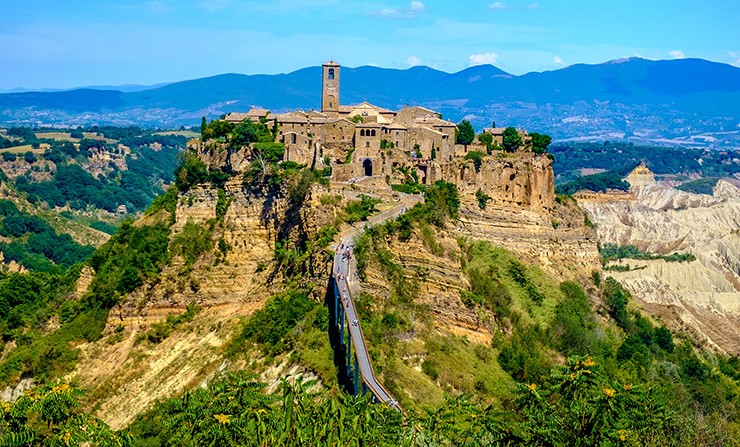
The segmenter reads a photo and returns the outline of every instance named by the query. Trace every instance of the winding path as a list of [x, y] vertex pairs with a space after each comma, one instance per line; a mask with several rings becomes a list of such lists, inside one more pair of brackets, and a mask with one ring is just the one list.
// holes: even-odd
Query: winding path
[[340, 245], [345, 249], [338, 249], [334, 258], [333, 276], [347, 320], [349, 333], [355, 345], [355, 349], [360, 378], [367, 388], [378, 401], [386, 403], [400, 410], [400, 406], [390, 393], [375, 377], [367, 347], [362, 330], [354, 299], [359, 293], [360, 289], [356, 271], [356, 264], [352, 256], [348, 256], [354, 243], [354, 238], [362, 232], [366, 227], [379, 224], [396, 217], [404, 210], [423, 200], [420, 196], [402, 195], [400, 204], [373, 217], [359, 226], [343, 234], [340, 240]]

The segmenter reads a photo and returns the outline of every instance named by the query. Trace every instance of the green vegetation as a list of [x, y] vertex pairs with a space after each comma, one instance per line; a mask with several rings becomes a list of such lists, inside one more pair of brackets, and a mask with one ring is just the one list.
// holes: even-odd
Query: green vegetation
[[137, 341], [146, 341], [155, 344], [160, 343], [171, 335], [173, 330], [185, 323], [192, 321], [192, 320], [198, 312], [199, 308], [192, 304], [189, 304], [185, 312], [179, 315], [170, 315], [164, 322], [156, 323], [145, 333], [138, 336]]
[[636, 166], [643, 162], [657, 175], [699, 173], [702, 177], [709, 178], [730, 177], [740, 171], [740, 164], [733, 160], [739, 158], [737, 150], [724, 151], [678, 147], [647, 146], [630, 143], [606, 141], [602, 143], [559, 143], [550, 147], [549, 151], [556, 155], [553, 167], [558, 184], [566, 183], [579, 177], [581, 168], [604, 169], [622, 177], [626, 175]]
[[488, 155], [491, 155], [494, 148], [493, 137], [493, 135], [487, 132], [484, 132], [478, 135], [478, 141], [486, 146]]
[[15, 261], [30, 270], [58, 273], [76, 263], [84, 261], [92, 254], [94, 247], [78, 245], [68, 234], [59, 234], [47, 223], [42, 219], [19, 210], [12, 201], [3, 199], [0, 203], [0, 235], [10, 239], [10, 242], [0, 242], [0, 249], [3, 253], [6, 261]]
[[487, 154], [477, 151], [470, 151], [465, 155], [465, 159], [473, 161], [476, 172], [480, 172], [482, 164], [482, 160]]
[[676, 189], [696, 194], [704, 194], [709, 195], [713, 194], [713, 190], [719, 179], [717, 178], [702, 178], [686, 182], [681, 184], [676, 187]]
[[557, 186], [555, 191], [559, 194], [571, 194], [583, 190], [589, 190], [595, 192], [605, 192], [609, 189], [626, 191], [629, 190], [629, 185], [626, 181], [622, 180], [623, 176], [613, 172], [605, 172], [601, 173], [579, 177], [572, 181]]
[[101, 420], [81, 411], [79, 402], [80, 390], [65, 384], [52, 387], [48, 386], [36, 387], [12, 403], [1, 402], [0, 411], [0, 446], [75, 446], [84, 445], [106, 447], [118, 446], [122, 447], [131, 446], [133, 440], [128, 432], [117, 434], [113, 431]]
[[463, 120], [456, 126], [456, 144], [461, 144], [466, 145], [470, 144], [474, 141], [475, 137], [475, 131], [471, 123], [467, 120]]
[[491, 200], [491, 197], [485, 193], [479, 188], [476, 192], [475, 194], [479, 208], [484, 211], [487, 205], [487, 202]]
[[548, 147], [553, 139], [548, 135], [534, 132], [529, 135], [531, 139], [532, 149], [535, 155], [540, 155], [546, 152]]
[[374, 207], [382, 201], [363, 194], [359, 195], [360, 200], [354, 201], [350, 201], [345, 208], [345, 219], [349, 224], [360, 221], [365, 221], [372, 214], [378, 210]]
[[213, 245], [212, 238], [212, 234], [216, 223], [212, 219], [206, 229], [191, 221], [186, 222], [181, 232], [173, 237], [171, 245], [171, 250], [173, 254], [180, 255], [184, 259], [186, 268], [190, 268], [201, 255], [211, 250]]
[[504, 151], [512, 153], [516, 151], [522, 144], [522, 139], [515, 127], [507, 127], [503, 132], [503, 144], [502, 144]]
[[[133, 126], [123, 128], [94, 126], [86, 129], [75, 129], [74, 133], [77, 138], [82, 132], [95, 133], [96, 138], [81, 138], [75, 143], [63, 139], [39, 138], [28, 128], [12, 128], [8, 133], [22, 139], [19, 143], [37, 146], [42, 143], [50, 145], [41, 157], [55, 166], [51, 180], [37, 181], [31, 173], [38, 166], [32, 166], [31, 171], [15, 178], [15, 186], [20, 192], [25, 192], [32, 203], [46, 202], [51, 207], [61, 207], [67, 205], [76, 210], [83, 210], [90, 206], [114, 212], [119, 205], [125, 205], [129, 212], [143, 210], [162, 190], [162, 184], [173, 180], [172, 174], [177, 161], [175, 156], [185, 147], [186, 137], [171, 135], [162, 135]], [[112, 157], [126, 162], [127, 170], [122, 170], [112, 161], [105, 168], [106, 174], [94, 177], [84, 169], [96, 152], [107, 152]], [[29, 151], [24, 157], [27, 163], [33, 164], [38, 161], [39, 156]], [[3, 161], [11, 161], [16, 158], [7, 153], [3, 154]], [[130, 152], [124, 153], [118, 144], [127, 146]]]
[[651, 260], [658, 259], [662, 259], [668, 262], [689, 262], [693, 261], [697, 258], [689, 253], [680, 254], [676, 253], [669, 255], [663, 255], [647, 253], [640, 250], [636, 247], [632, 245], [621, 245], [607, 243], [599, 245], [599, 252], [602, 257], [602, 263], [606, 264], [611, 261], [626, 259]]
[[273, 296], [262, 309], [254, 313], [246, 322], [240, 335], [233, 340], [228, 350], [233, 354], [244, 348], [245, 341], [250, 341], [258, 344], [264, 353], [274, 355], [286, 352], [294, 349], [294, 339], [291, 335], [299, 323], [304, 320], [307, 314], [319, 305], [310, 300], [305, 292], [292, 290]]

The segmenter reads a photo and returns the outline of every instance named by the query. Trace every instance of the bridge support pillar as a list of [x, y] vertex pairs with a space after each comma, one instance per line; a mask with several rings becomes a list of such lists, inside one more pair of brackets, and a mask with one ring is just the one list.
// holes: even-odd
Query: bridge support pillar
[[354, 392], [355, 396], [360, 394], [359, 387], [359, 364], [358, 359], [355, 355], [354, 379]]
[[336, 281], [336, 279], [332, 280], [334, 287], [334, 308], [333, 323], [336, 327], [338, 317], [339, 297], [339, 292], [338, 287]]
[[347, 369], [347, 377], [351, 379], [351, 364], [352, 366], [351, 359], [352, 355], [351, 348], [351, 336], [348, 332], [347, 341], [347, 347], [346, 345], [347, 353], [346, 363]]
[[345, 326], [344, 309], [341, 305], [340, 307], [339, 314], [339, 318], [340, 340], [340, 346], [343, 346], [344, 344], [345, 330]]

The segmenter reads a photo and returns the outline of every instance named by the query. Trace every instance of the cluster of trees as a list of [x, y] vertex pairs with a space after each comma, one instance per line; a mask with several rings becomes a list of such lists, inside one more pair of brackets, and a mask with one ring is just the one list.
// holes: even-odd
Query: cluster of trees
[[201, 138], [203, 141], [212, 140], [218, 140], [227, 141], [235, 147], [239, 147], [247, 145], [254, 142], [270, 143], [274, 142], [278, 127], [275, 119], [270, 130], [267, 123], [263, 121], [255, 123], [247, 120], [237, 123], [232, 123], [222, 119], [212, 120], [209, 124], [203, 116], [201, 126]]
[[563, 157], [556, 157], [553, 167], [557, 183], [565, 183], [578, 177], [582, 168], [604, 169], [623, 176], [629, 173], [634, 167], [643, 162], [656, 174], [678, 174], [699, 173], [704, 177], [727, 177], [740, 172], [740, 164], [733, 160], [738, 158], [738, 151], [721, 151], [706, 149], [636, 145], [632, 143], [606, 141], [602, 143], [597, 142], [585, 143], [559, 143], [551, 147], [550, 152], [556, 155], [563, 153]]
[[10, 242], [0, 242], [0, 247], [7, 261], [15, 261], [27, 268], [34, 271], [57, 272], [72, 265], [85, 260], [92, 254], [94, 248], [90, 246], [83, 246], [77, 243], [67, 234], [58, 234], [50, 225], [40, 218], [18, 210], [14, 203], [8, 200], [0, 200], [0, 235], [11, 239]]
[[118, 171], [112, 178], [104, 177], [94, 177], [80, 166], [76, 164], [62, 164], [57, 167], [52, 181], [32, 182], [24, 174], [16, 178], [16, 188], [20, 191], [28, 194], [28, 200], [32, 203], [44, 202], [53, 207], [61, 207], [68, 204], [72, 209], [85, 209], [91, 205], [114, 213], [120, 204], [126, 205], [129, 211], [143, 210], [161, 191], [161, 186], [151, 183], [149, 179], [131, 171]]
[[644, 252], [632, 245], [621, 245], [609, 243], [604, 243], [599, 246], [599, 252], [602, 257], [602, 262], [605, 263], [616, 260], [621, 260], [626, 258], [630, 259], [647, 260], [662, 259], [669, 262], [681, 262], [692, 261], [697, 258], [690, 253], [682, 253], [684, 254], [675, 253], [668, 255], [663, 255]]
[[[510, 153], [516, 152], [524, 143], [517, 129], [513, 127], [506, 127], [503, 132], [501, 146], [494, 142], [492, 134], [485, 132], [478, 135], [478, 141], [486, 146], [489, 155], [495, 150], [501, 149]], [[475, 140], [475, 132], [470, 122], [466, 120], [462, 120], [458, 125], [456, 129], [456, 144], [469, 145]], [[545, 153], [552, 140], [550, 136], [534, 132], [529, 135], [530, 137], [532, 151], [537, 155]]]
[[605, 192], [609, 189], [626, 191], [629, 190], [629, 183], [623, 180], [623, 176], [616, 172], [609, 171], [597, 174], [582, 176], [563, 184], [556, 185], [556, 193], [561, 194], [572, 194], [582, 190], [588, 190], [596, 192]]

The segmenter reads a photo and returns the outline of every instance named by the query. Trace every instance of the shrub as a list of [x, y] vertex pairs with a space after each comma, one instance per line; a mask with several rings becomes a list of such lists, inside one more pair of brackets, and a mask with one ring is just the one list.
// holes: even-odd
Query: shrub
[[476, 192], [475, 195], [480, 209], [483, 210], [487, 207], [487, 202], [491, 200], [491, 197], [486, 194], [479, 188]]

